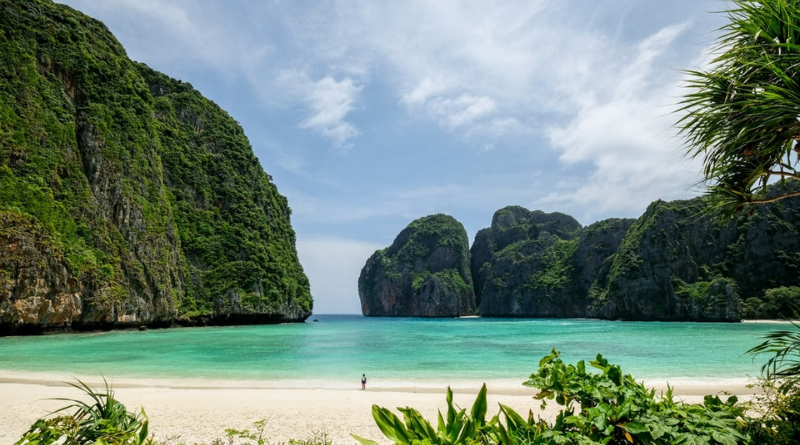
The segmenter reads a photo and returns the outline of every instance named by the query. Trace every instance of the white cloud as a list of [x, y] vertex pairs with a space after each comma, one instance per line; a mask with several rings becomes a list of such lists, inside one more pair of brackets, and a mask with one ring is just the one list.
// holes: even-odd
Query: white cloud
[[[204, 65], [242, 81], [264, 106], [285, 110], [297, 127], [319, 135], [344, 152], [368, 137], [358, 137], [373, 130], [368, 119], [393, 104], [411, 118], [402, 131], [414, 132], [412, 125], [434, 123], [445, 135], [433, 135], [448, 144], [454, 138], [487, 161], [514, 154], [506, 162], [516, 169], [541, 170], [551, 178], [542, 189], [523, 195], [535, 204], [557, 203], [585, 212], [586, 218], [614, 211], [633, 212], [651, 199], [678, 197], [694, 184], [696, 165], [679, 165], [679, 144], [670, 125], [680, 75], [672, 68], [684, 68], [693, 56], [687, 44], [689, 25], [705, 8], [690, 0], [664, 6], [627, 0], [579, 5], [544, 0], [465, 2], [456, 0], [387, 2], [365, 0], [304, 4], [293, 2], [243, 2], [234, 8], [208, 0], [120, 0], [116, 2], [67, 1], [89, 12], [103, 10], [120, 26], [133, 53], [181, 68], [188, 65], [199, 72]], [[445, 203], [445, 198], [414, 204], [400, 198], [374, 210], [366, 205], [351, 213], [333, 212], [331, 218], [350, 220], [408, 212]], [[270, 162], [300, 176], [314, 170], [314, 158], [293, 145]], [[309, 213], [322, 218], [323, 198], [304, 203], [293, 201], [293, 207], [315, 209]], [[541, 159], [551, 159], [555, 151], [560, 163], [536, 164]], [[551, 191], [552, 176], [563, 173], [562, 181]], [[496, 162], [496, 175], [508, 175]], [[633, 9], [637, 20], [624, 20]], [[704, 24], [694, 35], [713, 28]], [[615, 198], [631, 192], [631, 199]], [[670, 19], [660, 17], [678, 10]], [[398, 210], [382, 208], [397, 204]]]
[[312, 81], [306, 72], [295, 70], [284, 70], [277, 73], [275, 80], [276, 85], [280, 87], [288, 98], [302, 102], [306, 116], [298, 125], [299, 128], [311, 130], [332, 141], [335, 146], [345, 151], [352, 147], [350, 143], [352, 139], [360, 135], [359, 130], [350, 122], [346, 120], [349, 113], [355, 109], [355, 103], [362, 87], [356, 86], [354, 80], [348, 77], [338, 81], [329, 75], [317, 81]]
[[348, 113], [354, 109], [354, 103], [357, 93], [361, 91], [361, 87], [355, 86], [352, 79], [348, 78], [337, 81], [329, 76], [308, 85], [309, 89], [305, 99], [310, 111], [310, 116], [300, 123], [300, 128], [315, 130], [335, 143], [337, 147], [345, 147], [350, 140], [360, 134], [353, 124], [345, 120]]
[[411, 91], [402, 95], [401, 100], [402, 103], [413, 106], [417, 106], [425, 104], [430, 98], [444, 92], [447, 88], [446, 83], [442, 79], [436, 80], [426, 77], [420, 81], [416, 87]]
[[[564, 181], [560, 187], [539, 200], [540, 204], [558, 202], [566, 206], [584, 209], [583, 213], [626, 214], [641, 210], [654, 199], [671, 199], [688, 197], [691, 193], [688, 185], [695, 183], [699, 167], [681, 159], [679, 154], [681, 143], [671, 125], [675, 122], [675, 102], [682, 81], [678, 73], [664, 69], [656, 63], [685, 29], [687, 25], [675, 25], [660, 30], [637, 45], [633, 59], [624, 59], [617, 63], [605, 78], [597, 78], [573, 85], [574, 91], [589, 91], [594, 99], [582, 103], [572, 118], [564, 124], [551, 126], [548, 133], [550, 144], [561, 152], [559, 159], [566, 164], [578, 165], [585, 163], [591, 166], [588, 174], [579, 180]], [[612, 85], [607, 91], [592, 90], [592, 84]]]
[[314, 307], [313, 312], [317, 314], [336, 313], [361, 313], [357, 284], [360, 272], [366, 261], [376, 250], [386, 247], [355, 240], [330, 237], [308, 238], [298, 237], [297, 244], [298, 254], [304, 270], [311, 280], [311, 291], [314, 298]]
[[495, 102], [491, 99], [487, 97], [478, 97], [468, 94], [463, 94], [457, 97], [451, 98], [436, 97], [426, 102], [429, 112], [439, 120], [441, 124], [451, 130], [470, 125], [483, 118], [493, 113], [497, 108]]

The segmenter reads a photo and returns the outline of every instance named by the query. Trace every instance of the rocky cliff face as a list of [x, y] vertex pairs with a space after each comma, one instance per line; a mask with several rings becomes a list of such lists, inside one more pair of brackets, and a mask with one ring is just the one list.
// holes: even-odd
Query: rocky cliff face
[[741, 317], [741, 300], [752, 297], [761, 298], [768, 289], [786, 286], [796, 286], [800, 280], [800, 262], [796, 253], [800, 247], [800, 201], [792, 199], [756, 208], [753, 215], [744, 215], [729, 224], [719, 225], [700, 215], [702, 203], [698, 198], [690, 201], [654, 202], [631, 228], [613, 260], [605, 289], [594, 294], [589, 314], [603, 318], [649, 320], [739, 321]]
[[456, 317], [475, 314], [475, 299], [469, 267], [468, 238], [463, 225], [450, 216], [439, 214], [415, 220], [398, 235], [390, 247], [375, 252], [367, 261], [361, 272], [358, 284], [362, 313], [366, 316]]
[[287, 203], [261, 168], [241, 128], [227, 114], [191, 87], [133, 62], [103, 24], [69, 8], [43, 0], [17, 1], [0, 0], [0, 149], [0, 334], [69, 329], [97, 329], [122, 326], [281, 321], [302, 320], [310, 314], [312, 302], [308, 282], [297, 259]]
[[739, 321], [742, 317], [742, 301], [747, 300], [755, 314], [768, 291], [778, 288], [786, 300], [800, 282], [800, 258], [796, 253], [800, 247], [800, 199], [791, 199], [756, 208], [754, 213], [725, 224], [718, 224], [702, 214], [703, 204], [700, 198], [688, 201], [654, 202], [638, 220], [610, 219], [582, 228], [567, 215], [531, 212], [519, 207], [507, 207], [496, 212], [491, 227], [478, 232], [471, 250], [471, 268], [481, 315], [507, 317], [588, 317], [631, 320]]
[[[495, 317], [587, 317], [629, 320], [696, 321], [739, 321], [744, 314], [774, 318], [800, 300], [800, 212], [800, 198], [788, 199], [755, 208], [753, 212], [724, 224], [716, 223], [703, 214], [703, 201], [699, 198], [687, 201], [654, 202], [639, 219], [609, 219], [584, 227], [568, 215], [528, 210], [514, 205], [501, 209], [494, 214], [491, 226], [477, 233], [469, 255], [471, 278], [480, 315]], [[424, 249], [410, 242], [416, 221], [400, 234], [391, 247], [374, 253], [362, 271], [359, 287], [364, 315], [434, 316], [438, 313], [420, 309], [419, 297], [441, 304], [442, 300], [429, 296], [448, 291], [433, 283], [420, 292], [421, 270], [441, 270], [442, 265], [432, 266], [430, 256], [439, 240], [430, 236]], [[412, 260], [407, 253], [416, 251], [426, 253]], [[456, 313], [454, 304], [449, 304], [448, 314]], [[468, 283], [470, 278], [459, 272], [463, 282]], [[452, 226], [461, 225], [453, 220], [447, 223]]]
[[608, 273], [607, 260], [617, 249], [632, 220], [609, 220], [599, 222], [585, 229], [572, 217], [558, 213], [549, 214], [539, 211], [532, 212], [514, 205], [495, 212], [491, 227], [478, 232], [471, 250], [471, 267], [481, 314], [485, 316], [516, 317], [586, 317], [589, 290]]

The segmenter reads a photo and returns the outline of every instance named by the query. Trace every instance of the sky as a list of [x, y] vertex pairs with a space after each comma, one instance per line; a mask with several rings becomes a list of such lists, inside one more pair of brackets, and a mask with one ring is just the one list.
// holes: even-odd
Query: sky
[[311, 282], [315, 313], [361, 313], [356, 281], [369, 255], [391, 244], [397, 234], [414, 219], [437, 213], [449, 214], [464, 224], [471, 243], [477, 231], [490, 225], [494, 211], [509, 205], [573, 215], [583, 226], [610, 217], [639, 217], [653, 200], [687, 199], [700, 194], [700, 162], [684, 157], [684, 145], [675, 128], [677, 104], [686, 91], [684, 70], [706, 67], [718, 28], [724, 24], [724, 0], [485, 0], [481, 1], [427, 0], [370, 1], [274, 0], [252, 1], [193, 0], [63, 0], [68, 5], [104, 22], [135, 60], [190, 84], [224, 109], [242, 125], [262, 165], [290, 204], [300, 260]]

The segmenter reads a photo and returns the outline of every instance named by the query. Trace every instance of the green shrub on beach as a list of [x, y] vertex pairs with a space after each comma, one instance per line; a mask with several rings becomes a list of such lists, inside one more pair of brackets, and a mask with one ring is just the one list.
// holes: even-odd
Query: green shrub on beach
[[[486, 421], [486, 390], [484, 385], [470, 411], [453, 408], [451, 390], [447, 392], [448, 411], [446, 421], [440, 413], [436, 430], [413, 408], [398, 408], [404, 415], [405, 423], [384, 407], [373, 406], [373, 415], [381, 431], [397, 445], [429, 444], [438, 445], [483, 444], [517, 445], [538, 444], [709, 444], [733, 445], [750, 442], [749, 437], [740, 430], [741, 424], [738, 420], [745, 414], [745, 407], [737, 404], [736, 396], [723, 401], [717, 396], [707, 396], [702, 404], [685, 404], [675, 400], [670, 390], [658, 397], [627, 374], [623, 374], [619, 366], [609, 364], [600, 354], [590, 365], [601, 373], [588, 372], [584, 360], [569, 366], [559, 358], [559, 352], [555, 350], [540, 361], [540, 368], [524, 385], [537, 387], [540, 391], [535, 397], [544, 405], [551, 399], [563, 407], [552, 424], [540, 419], [535, 421], [531, 412], [526, 420], [509, 407], [501, 405], [499, 414]], [[375, 445], [375, 442], [354, 436], [362, 445]]]
[[800, 307], [800, 287], [792, 286], [787, 287], [780, 287], [766, 290], [762, 298], [754, 297], [749, 298], [744, 301], [742, 307], [742, 315], [744, 319], [772, 318], [776, 319], [781, 318], [787, 318], [791, 317], [795, 310]]
[[[410, 444], [455, 445], [473, 443], [498, 443], [496, 434], [499, 430], [497, 416], [487, 422], [485, 418], [487, 409], [486, 392], [485, 383], [479, 392], [475, 402], [469, 412], [464, 409], [456, 409], [452, 399], [453, 395], [451, 389], [447, 388], [446, 399], [448, 407], [446, 417], [439, 413], [436, 429], [415, 409], [409, 407], [397, 409], [403, 414], [405, 422], [401, 421], [397, 416], [388, 409], [373, 405], [372, 412], [376, 423], [386, 437], [398, 444]], [[351, 436], [364, 445], [378, 445], [377, 442], [355, 435]]]
[[[780, 330], [768, 334], [764, 342], [748, 351], [752, 354], [772, 354], [762, 368], [762, 376], [756, 386], [762, 391], [757, 398], [754, 407], [759, 415], [750, 420], [749, 426], [755, 436], [760, 440], [756, 443], [800, 443], [800, 324], [792, 322], [794, 330]], [[799, 318], [800, 314], [794, 312], [794, 318]]]
[[619, 444], [641, 443], [654, 444], [717, 444], [730, 445], [749, 442], [749, 438], [740, 431], [737, 419], [745, 415], [745, 407], [738, 404], [735, 395], [723, 400], [716, 396], [706, 396], [702, 404], [689, 404], [674, 400], [672, 389], [656, 398], [654, 390], [648, 389], [629, 374], [624, 374], [619, 366], [611, 364], [600, 355], [588, 365], [601, 373], [589, 372], [584, 361], [578, 362], [576, 366], [562, 363], [558, 351], [554, 350], [540, 361], [539, 371], [523, 384], [539, 388], [540, 392], [534, 397], [543, 401], [543, 405], [549, 400], [555, 400], [562, 408], [553, 424], [537, 443], [596, 443]]
[[15, 445], [47, 445], [57, 443], [65, 445], [81, 445], [85, 444], [108, 445], [152, 445], [153, 441], [148, 436], [148, 420], [143, 408], [140, 413], [131, 413], [114, 396], [114, 392], [106, 383], [104, 392], [98, 392], [79, 380], [77, 384], [70, 385], [81, 390], [90, 397], [91, 402], [87, 403], [80, 400], [63, 399], [72, 403], [54, 413], [58, 413], [75, 409], [73, 413], [46, 419], [38, 419]]

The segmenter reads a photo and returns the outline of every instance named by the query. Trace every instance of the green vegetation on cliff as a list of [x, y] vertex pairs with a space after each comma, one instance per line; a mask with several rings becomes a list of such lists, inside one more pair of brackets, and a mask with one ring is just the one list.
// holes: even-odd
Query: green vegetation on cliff
[[[0, 0], [0, 217], [0, 231], [25, 230], [20, 221], [38, 225], [46, 234], [48, 255], [65, 262], [69, 276], [81, 284], [84, 309], [73, 324], [106, 325], [126, 320], [138, 323], [166, 323], [176, 319], [227, 317], [232, 314], [259, 314], [272, 318], [305, 319], [312, 305], [308, 281], [298, 261], [288, 204], [259, 164], [240, 126], [226, 113], [187, 84], [170, 78], [128, 59], [124, 50], [103, 24], [65, 6], [42, 0], [16, 1]], [[22, 296], [0, 290], [0, 324], [20, 319], [3, 304]], [[9, 263], [0, 275], [16, 279], [18, 267]], [[50, 293], [61, 293], [60, 283], [50, 282]], [[10, 246], [20, 244], [19, 237], [5, 239]]]
[[164, 180], [191, 276], [183, 306], [185, 315], [214, 313], [213, 298], [234, 289], [243, 296], [244, 305], [266, 312], [278, 311], [281, 303], [294, 301], [304, 310], [311, 311], [311, 301], [308, 282], [297, 259], [294, 232], [290, 224], [290, 210], [286, 198], [281, 195], [254, 155], [242, 128], [221, 109], [203, 97], [188, 84], [172, 79], [137, 63], [137, 68], [155, 98], [153, 106], [161, 139], [161, 158], [164, 170]]
[[[794, 198], [755, 208], [752, 214], [738, 216], [731, 221], [716, 223], [702, 213], [704, 202], [701, 197], [686, 201], [655, 201], [628, 231], [618, 251], [612, 258], [606, 285], [593, 295], [589, 314], [609, 318], [715, 320], [737, 321], [743, 317], [779, 317], [781, 312], [772, 304], [762, 304], [769, 289], [798, 285], [798, 262], [796, 253], [800, 246], [800, 201]], [[769, 193], [785, 193], [776, 185]], [[748, 301], [746, 309], [742, 308], [742, 300]]]
[[[606, 219], [583, 229], [572, 217], [558, 213], [549, 214], [512, 205], [496, 211], [491, 227], [479, 231], [471, 248], [471, 271], [481, 315], [490, 316], [537, 317], [594, 317], [616, 319], [655, 320], [739, 321], [742, 317], [773, 318], [788, 314], [790, 305], [800, 300], [792, 291], [800, 284], [800, 260], [796, 254], [800, 247], [800, 199], [792, 198], [755, 209], [751, 215], [740, 215], [733, 221], [719, 224], [703, 213], [703, 198], [689, 200], [652, 203], [639, 219]], [[787, 185], [774, 185], [769, 194], [785, 194]]]
[[371, 256], [362, 270], [359, 279], [359, 294], [364, 315], [381, 316], [405, 316], [450, 317], [474, 314], [475, 302], [469, 265], [468, 237], [463, 225], [449, 215], [437, 214], [412, 221], [396, 238], [391, 246], [377, 251]]
[[601, 271], [608, 257], [614, 253], [631, 222], [630, 220], [609, 220], [599, 222], [585, 229], [573, 218], [561, 213], [545, 213], [541, 211], [530, 211], [518, 206], [510, 206], [496, 211], [490, 228], [479, 231], [471, 249], [471, 266], [477, 299], [483, 315], [528, 317], [554, 317], [585, 316], [588, 289], [603, 275]]

